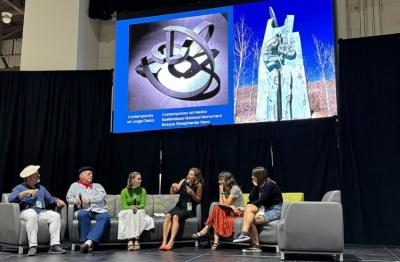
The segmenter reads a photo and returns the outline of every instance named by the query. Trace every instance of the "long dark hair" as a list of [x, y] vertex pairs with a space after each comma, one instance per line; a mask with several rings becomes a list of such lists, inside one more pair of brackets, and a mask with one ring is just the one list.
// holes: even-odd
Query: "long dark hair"
[[224, 189], [227, 195], [230, 195], [230, 192], [233, 186], [236, 185], [237, 185], [237, 183], [232, 173], [231, 173], [227, 171], [223, 171], [219, 174], [218, 179], [221, 180], [221, 179], [225, 181]]
[[268, 172], [264, 167], [260, 166], [259, 167], [255, 167], [252, 171], [252, 177], [253, 175], [256, 179], [257, 185], [261, 187], [262, 186], [263, 186], [265, 182], [267, 182], [269, 176]]
[[203, 185], [204, 187], [204, 180], [202, 176], [202, 173], [200, 169], [196, 167], [192, 167], [191, 169], [190, 167], [190, 171], [193, 171], [197, 181], [195, 184], [198, 185], [199, 183]]

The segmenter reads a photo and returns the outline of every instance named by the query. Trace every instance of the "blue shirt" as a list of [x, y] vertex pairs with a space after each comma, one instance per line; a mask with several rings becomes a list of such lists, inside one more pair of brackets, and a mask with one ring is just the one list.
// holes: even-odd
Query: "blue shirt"
[[[49, 193], [45, 187], [38, 184], [36, 184], [34, 188], [31, 188], [27, 185], [23, 183], [13, 188], [8, 200], [11, 203], [16, 203], [20, 204], [21, 210], [32, 208], [38, 213], [45, 209], [46, 205], [46, 200], [50, 204], [55, 203], [57, 198], [53, 196]], [[38, 191], [37, 196], [28, 195], [20, 199], [19, 196], [20, 193], [26, 190], [30, 190], [31, 189], [37, 189]]]

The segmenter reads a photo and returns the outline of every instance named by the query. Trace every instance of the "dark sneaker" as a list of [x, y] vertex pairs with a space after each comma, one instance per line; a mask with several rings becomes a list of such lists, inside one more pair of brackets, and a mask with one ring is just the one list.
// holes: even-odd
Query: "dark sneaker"
[[241, 232], [239, 236], [235, 239], [234, 238], [233, 243], [239, 243], [246, 242], [250, 241], [250, 237], [248, 233], [242, 232]]
[[80, 247], [80, 252], [83, 253], [88, 253], [88, 252], [90, 248], [90, 246], [88, 244], [84, 243], [85, 244], [81, 244]]
[[54, 254], [62, 254], [66, 253], [66, 250], [64, 249], [59, 245], [53, 245], [50, 247], [48, 252]]
[[37, 254], [37, 247], [31, 247], [29, 250], [27, 255], [30, 256], [36, 256]]
[[248, 248], [242, 249], [242, 252], [245, 253], [261, 253], [262, 251], [260, 247], [261, 246], [255, 245], [252, 246]]

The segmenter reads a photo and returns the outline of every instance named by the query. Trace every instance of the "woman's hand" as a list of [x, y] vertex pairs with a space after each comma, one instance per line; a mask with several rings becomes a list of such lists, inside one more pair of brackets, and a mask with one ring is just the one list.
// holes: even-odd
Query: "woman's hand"
[[220, 193], [224, 192], [224, 188], [222, 184], [219, 184], [219, 191]]
[[189, 195], [193, 196], [195, 194], [193, 190], [189, 187], [187, 187], [186, 190]]

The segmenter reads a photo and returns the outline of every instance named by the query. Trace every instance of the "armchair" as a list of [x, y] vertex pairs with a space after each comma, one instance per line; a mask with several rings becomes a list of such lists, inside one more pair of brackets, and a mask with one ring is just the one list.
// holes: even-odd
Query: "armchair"
[[[18, 204], [14, 203], [9, 203], [8, 200], [9, 193], [2, 193], [2, 200], [0, 204], [0, 220], [2, 224], [0, 228], [0, 246], [12, 246], [18, 248], [18, 254], [22, 254], [24, 248], [28, 248], [28, 243], [26, 229], [26, 222], [20, 219], [20, 208]], [[38, 241], [38, 245], [49, 245], [50, 239], [48, 225], [46, 222], [39, 220]], [[66, 207], [61, 208], [57, 207], [56, 206], [55, 211], [60, 213], [61, 218], [61, 222], [60, 241], [64, 240], [64, 233], [65, 235], [67, 216]]]
[[290, 202], [286, 203], [282, 211], [282, 217], [278, 224], [278, 243], [281, 253], [281, 259], [285, 260], [285, 254], [292, 253], [325, 254], [330, 254], [338, 256], [339, 260], [343, 261], [344, 240], [343, 239], [343, 220], [341, 200], [341, 192], [337, 190], [327, 192], [324, 196], [321, 202], [312, 202], [308, 201], [302, 202]]

